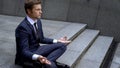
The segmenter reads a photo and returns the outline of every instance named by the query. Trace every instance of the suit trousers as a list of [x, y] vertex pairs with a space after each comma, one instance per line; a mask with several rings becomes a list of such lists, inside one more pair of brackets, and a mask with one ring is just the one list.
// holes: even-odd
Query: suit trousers
[[47, 68], [57, 68], [56, 63], [55, 63], [57, 58], [58, 58], [64, 53], [66, 49], [66, 45], [62, 43], [54, 43], [56, 44], [52, 44], [41, 46], [35, 51], [35, 54], [37, 54], [41, 55], [45, 57], [50, 61], [51, 61], [52, 64], [50, 65], [45, 65], [42, 67]]

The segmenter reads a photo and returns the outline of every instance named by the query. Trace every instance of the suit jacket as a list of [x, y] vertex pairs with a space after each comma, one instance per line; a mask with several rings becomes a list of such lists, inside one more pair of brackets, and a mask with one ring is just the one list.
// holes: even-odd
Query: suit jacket
[[16, 52], [17, 50], [16, 55], [15, 63], [17, 64], [21, 64], [27, 60], [32, 60], [32, 57], [34, 53], [33, 52], [37, 50], [39, 47], [40, 46], [39, 43], [45, 43], [46, 44], [53, 43], [53, 39], [45, 38], [43, 34], [42, 25], [40, 20], [40, 18], [37, 22], [39, 33], [38, 33], [40, 37], [40, 38], [38, 41], [35, 35], [34, 28], [33, 27], [27, 19], [26, 17], [18, 26], [15, 31], [16, 43]]

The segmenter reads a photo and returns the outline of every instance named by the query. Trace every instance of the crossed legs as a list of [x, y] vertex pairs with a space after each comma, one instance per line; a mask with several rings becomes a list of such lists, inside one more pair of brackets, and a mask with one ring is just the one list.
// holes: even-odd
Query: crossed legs
[[62, 43], [58, 43], [54, 44], [51, 44], [42, 46], [41, 45], [35, 53], [41, 55], [45, 57], [50, 61], [51, 61], [51, 65], [44, 65], [44, 68], [57, 68], [56, 64], [55, 63], [56, 59], [60, 57], [65, 51], [66, 49], [66, 45]]

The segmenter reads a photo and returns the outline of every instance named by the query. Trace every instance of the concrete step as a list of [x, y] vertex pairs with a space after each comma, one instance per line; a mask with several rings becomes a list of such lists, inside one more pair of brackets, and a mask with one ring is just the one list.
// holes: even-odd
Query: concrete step
[[43, 20], [45, 19], [40, 20], [42, 21], [43, 30], [44, 34], [45, 37], [49, 37], [49, 36], [53, 35], [65, 27], [71, 24], [72, 23], [60, 21], [46, 20], [47, 19]]
[[87, 29], [83, 32], [75, 39], [68, 45], [68, 49], [66, 51], [61, 57], [57, 59], [57, 62], [63, 64], [67, 65], [72, 68], [74, 67], [74, 65], [80, 57], [81, 56], [83, 55], [86, 50], [90, 47], [90, 45], [95, 39], [99, 33], [99, 32], [100, 31], [96, 30]]
[[[84, 24], [80, 23], [82, 24], [74, 23], [69, 23], [69, 25], [68, 23], [66, 27], [61, 26], [64, 28], [59, 29], [59, 31], [55, 33], [55, 32], [50, 33], [53, 34], [48, 36], [49, 38], [58, 39], [62, 37], [67, 36], [68, 40], [72, 40], [71, 41], [75, 38], [77, 37], [75, 36], [78, 36], [84, 29], [85, 31], [85, 29], [87, 25], [88, 24]], [[57, 26], [57, 23], [61, 23], [60, 21], [52, 21], [54, 22], [49, 21], [52, 23], [56, 24]], [[49, 20], [46, 21], [46, 20], [43, 21], [47, 23]], [[47, 45], [45, 44], [40, 44], [43, 45]], [[67, 23], [69, 22], [65, 22], [63, 23]], [[53, 30], [52, 28], [51, 32]], [[52, 24], [52, 26], [53, 26], [53, 25]], [[75, 28], [72, 28], [73, 27]], [[57, 30], [58, 30], [58, 29], [57, 28]], [[55, 22], [56, 22], [56, 23], [55, 23]]]
[[82, 60], [79, 60], [78, 64], [74, 67], [76, 68], [101, 68], [101, 65], [104, 59], [111, 44], [113, 40], [113, 37], [99, 36], [98, 37], [92, 45], [88, 50], [85, 55], [80, 59]]
[[118, 43], [117, 48], [114, 55], [110, 68], [120, 68], [120, 43]]
[[49, 37], [51, 38], [58, 39], [62, 37], [67, 36], [68, 39], [71, 40], [72, 40], [77, 36], [85, 29], [86, 25], [87, 24], [83, 24], [71, 23], [71, 24], [65, 27], [58, 32], [54, 34], [51, 36]]

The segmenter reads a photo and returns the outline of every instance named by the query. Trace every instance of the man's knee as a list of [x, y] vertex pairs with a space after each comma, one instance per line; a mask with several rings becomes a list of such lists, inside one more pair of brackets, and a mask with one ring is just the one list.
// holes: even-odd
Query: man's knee
[[61, 43], [57, 44], [61, 46], [60, 47], [64, 52], [66, 50], [67, 46], [67, 45], [63, 43]]

